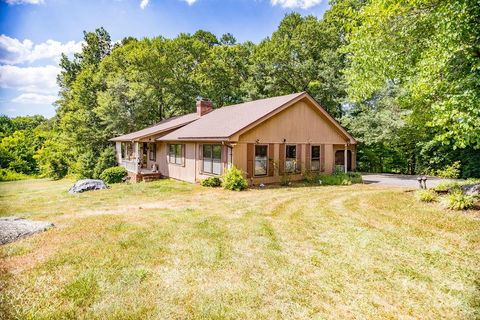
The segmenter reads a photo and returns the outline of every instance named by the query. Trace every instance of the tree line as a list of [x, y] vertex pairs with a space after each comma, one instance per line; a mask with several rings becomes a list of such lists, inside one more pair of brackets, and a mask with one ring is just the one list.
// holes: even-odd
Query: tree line
[[[114, 152], [108, 138], [143, 128], [170, 117], [195, 111], [194, 98], [200, 96], [211, 98], [216, 108], [249, 100], [303, 91], [307, 91], [331, 114], [347, 128], [358, 141], [358, 170], [409, 173], [434, 173], [459, 164], [462, 177], [480, 177], [480, 9], [475, 0], [414, 0], [410, 1], [356, 0], [335, 0], [322, 18], [291, 13], [285, 16], [276, 31], [259, 43], [248, 42], [238, 43], [232, 34], [227, 33], [219, 37], [202, 29], [192, 34], [181, 34], [172, 39], [161, 37], [139, 39], [128, 37], [114, 44], [104, 28], [84, 33], [84, 47], [71, 59], [62, 55], [58, 80], [60, 91], [53, 119], [38, 121], [38, 127], [11, 131], [4, 130], [3, 122], [22, 122], [16, 119], [0, 120], [0, 166], [14, 171], [60, 178], [69, 173], [95, 178], [104, 169], [114, 163]], [[25, 146], [24, 139], [35, 145]], [[30, 163], [24, 167], [21, 159]]]

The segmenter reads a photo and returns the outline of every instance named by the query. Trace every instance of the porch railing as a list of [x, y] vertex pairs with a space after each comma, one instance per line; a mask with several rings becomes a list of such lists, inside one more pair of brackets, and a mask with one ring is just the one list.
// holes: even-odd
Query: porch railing
[[131, 172], [138, 173], [139, 171], [139, 166], [137, 161], [135, 160], [122, 160], [120, 164], [122, 166], [126, 168], [128, 172], [129, 171]]

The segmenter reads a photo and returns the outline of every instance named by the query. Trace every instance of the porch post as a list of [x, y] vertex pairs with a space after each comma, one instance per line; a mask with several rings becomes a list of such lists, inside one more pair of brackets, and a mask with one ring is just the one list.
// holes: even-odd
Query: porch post
[[116, 159], [118, 164], [121, 165], [122, 161], [122, 142], [117, 142], [115, 143], [116, 155]]
[[137, 173], [139, 172], [140, 154], [139, 142], [134, 142], [134, 146], [135, 160], [135, 173]]
[[348, 151], [347, 153], [348, 148], [348, 144], [345, 144], [344, 157], [344, 172], [347, 173], [348, 171], [348, 162], [347, 164], [348, 158]]

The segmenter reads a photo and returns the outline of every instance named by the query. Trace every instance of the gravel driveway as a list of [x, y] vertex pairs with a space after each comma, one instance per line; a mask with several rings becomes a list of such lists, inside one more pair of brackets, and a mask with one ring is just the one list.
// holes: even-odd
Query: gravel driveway
[[[368, 184], [399, 187], [414, 188], [416, 189], [420, 187], [417, 179], [420, 175], [412, 175], [390, 174], [362, 174], [362, 176], [364, 183]], [[446, 181], [452, 181], [447, 179], [443, 179], [436, 177], [427, 176], [427, 181], [426, 183], [428, 188], [435, 187], [440, 183]]]

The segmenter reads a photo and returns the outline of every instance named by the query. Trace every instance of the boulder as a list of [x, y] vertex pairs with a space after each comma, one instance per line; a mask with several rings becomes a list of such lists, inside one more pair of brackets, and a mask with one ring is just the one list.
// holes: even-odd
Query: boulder
[[469, 195], [476, 196], [480, 195], [480, 184], [468, 184], [470, 185], [465, 185], [461, 186], [461, 188], [464, 194]]
[[33, 221], [17, 217], [0, 217], [0, 245], [12, 242], [18, 239], [29, 236], [39, 232], [45, 231], [55, 226], [54, 224], [49, 222], [43, 221]]
[[76, 193], [80, 193], [91, 190], [96, 190], [107, 189], [107, 187], [105, 183], [101, 180], [89, 179], [83, 179], [85, 180], [80, 180], [78, 181], [70, 188], [69, 193], [73, 194]]

